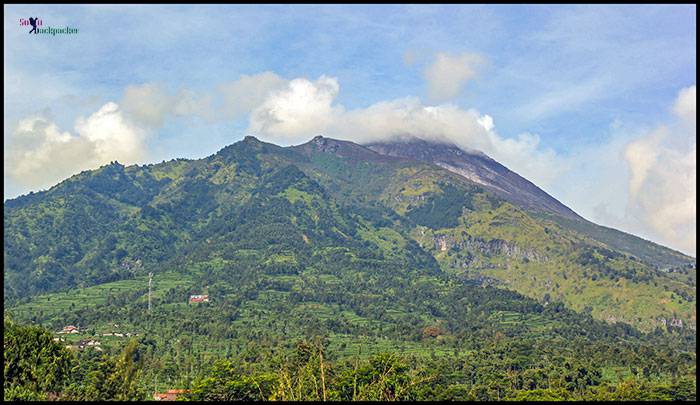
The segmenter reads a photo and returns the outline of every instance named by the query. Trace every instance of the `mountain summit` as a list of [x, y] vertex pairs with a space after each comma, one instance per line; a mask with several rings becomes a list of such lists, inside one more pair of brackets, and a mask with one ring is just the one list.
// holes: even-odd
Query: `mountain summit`
[[486, 188], [514, 204], [527, 209], [539, 210], [563, 216], [570, 219], [578, 220], [582, 219], [579, 215], [542, 190], [534, 184], [483, 153], [478, 151], [466, 151], [454, 145], [430, 142], [417, 138], [393, 142], [372, 143], [365, 146], [383, 155], [410, 158], [425, 162], [432, 163], [458, 174]]

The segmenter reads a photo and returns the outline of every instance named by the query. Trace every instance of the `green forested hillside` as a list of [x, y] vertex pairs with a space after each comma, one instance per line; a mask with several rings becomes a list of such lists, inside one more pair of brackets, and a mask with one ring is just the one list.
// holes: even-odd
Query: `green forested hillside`
[[[154, 165], [125, 167], [116, 163], [75, 176], [48, 190], [4, 202], [5, 312], [19, 322], [37, 323], [56, 331], [68, 324], [79, 325], [83, 333], [66, 339], [98, 337], [109, 354], [124, 349], [127, 340], [104, 333], [137, 333], [143, 362], [139, 383], [144, 392], [162, 387], [193, 388], [193, 399], [230, 399], [245, 393], [251, 383], [240, 376], [261, 374], [271, 391], [256, 390], [257, 399], [293, 399], [293, 392], [343, 399], [405, 398], [490, 399], [543, 397], [584, 398], [586, 394], [612, 398], [663, 389], [683, 391], [672, 384], [695, 384], [695, 261], [688, 257], [670, 273], [640, 255], [632, 255], [563, 222], [523, 210], [458, 175], [431, 164], [381, 155], [356, 144], [319, 138], [298, 147], [283, 148], [249, 137], [202, 160], [175, 160]], [[311, 384], [320, 371], [304, 368], [317, 351], [299, 358], [299, 345], [312, 344], [330, 363], [328, 393], [293, 386], [284, 379]], [[386, 362], [399, 361], [402, 372], [389, 390], [372, 375]], [[147, 273], [154, 272], [151, 312], [147, 300]], [[209, 303], [188, 304], [190, 294], [209, 294]], [[226, 381], [241, 391], [217, 392]], [[359, 394], [346, 381], [361, 379]]]
[[160, 272], [177, 267], [176, 263], [204, 260], [212, 254], [230, 254], [241, 249], [289, 250], [302, 257], [328, 247], [354, 248], [404, 263], [407, 271], [416, 265], [472, 279], [487, 280], [541, 300], [558, 300], [579, 311], [589, 310], [598, 319], [625, 322], [647, 330], [676, 319], [688, 325], [695, 325], [695, 261], [687, 257], [680, 265], [677, 256], [667, 267], [645, 259], [648, 255], [623, 253], [562, 220], [533, 215], [491, 194], [462, 177], [432, 165], [380, 155], [356, 144], [320, 138], [296, 148], [283, 148], [249, 138], [199, 161], [172, 161], [156, 165], [124, 167], [116, 163], [75, 176], [46, 192], [22, 197], [5, 203], [5, 302], [9, 304], [36, 294], [130, 278], [148, 271]]

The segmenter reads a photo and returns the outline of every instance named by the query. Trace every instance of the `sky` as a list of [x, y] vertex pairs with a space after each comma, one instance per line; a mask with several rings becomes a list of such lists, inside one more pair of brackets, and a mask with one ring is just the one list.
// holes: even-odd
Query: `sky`
[[[124, 164], [154, 163], [175, 158], [202, 158], [249, 135], [282, 145], [300, 144], [318, 135], [363, 142], [392, 139], [404, 135], [454, 143], [464, 148], [481, 150], [534, 183], [590, 221], [628, 232], [696, 256], [696, 5], [627, 6], [421, 5], [114, 5], [110, 6], [4, 5], [4, 199], [48, 188], [72, 175], [116, 160]], [[77, 34], [28, 34], [31, 27], [19, 23], [32, 16], [41, 19], [40, 28], [78, 28]]]

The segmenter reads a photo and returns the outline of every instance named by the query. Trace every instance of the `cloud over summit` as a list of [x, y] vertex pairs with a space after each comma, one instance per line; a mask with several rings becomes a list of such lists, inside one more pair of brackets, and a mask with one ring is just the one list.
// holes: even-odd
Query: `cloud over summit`
[[334, 101], [341, 90], [337, 78], [322, 76], [316, 80], [301, 78], [294, 79], [282, 90], [270, 93], [261, 105], [254, 110], [250, 116], [248, 131], [267, 140], [287, 145], [305, 142], [317, 134], [363, 143], [392, 140], [407, 136], [417, 137], [426, 140], [452, 143], [464, 148], [480, 150], [540, 185], [547, 185], [558, 171], [551, 168], [563, 169], [567, 166], [553, 151], [542, 149], [538, 135], [522, 134], [515, 138], [505, 138], [496, 133], [493, 118], [472, 109], [465, 110], [453, 104], [426, 105], [414, 96], [378, 102], [365, 108], [347, 109]]
[[336, 78], [322, 76], [315, 81], [302, 78], [291, 80], [284, 89], [273, 92], [258, 106], [251, 112], [249, 131], [258, 134], [265, 134], [268, 139], [285, 143], [292, 143], [307, 140], [314, 134], [325, 130], [334, 123], [343, 112], [342, 107], [336, 107], [331, 104], [338, 94], [340, 87]]

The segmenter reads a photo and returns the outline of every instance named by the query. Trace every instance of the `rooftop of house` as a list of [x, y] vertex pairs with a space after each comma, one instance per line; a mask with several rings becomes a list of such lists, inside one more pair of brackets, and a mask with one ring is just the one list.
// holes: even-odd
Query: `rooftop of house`
[[191, 392], [191, 390], [187, 389], [170, 389], [163, 393], [155, 392], [152, 397], [156, 400], [174, 400], [176, 399], [178, 395]]

